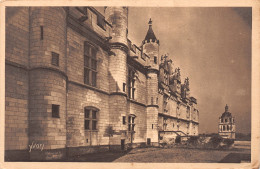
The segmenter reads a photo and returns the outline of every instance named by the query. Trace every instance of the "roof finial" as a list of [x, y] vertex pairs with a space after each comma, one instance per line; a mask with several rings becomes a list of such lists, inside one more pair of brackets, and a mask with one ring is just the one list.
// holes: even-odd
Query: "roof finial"
[[225, 112], [228, 112], [228, 105], [226, 104], [225, 108]]
[[159, 41], [157, 40], [155, 35], [152, 29], [152, 21], [150, 17], [149, 23], [148, 21], [149, 27], [147, 33], [143, 42], [143, 43], [147, 42], [147, 43], [151, 42], [155, 42], [159, 44]]
[[151, 17], [148, 23], [150, 27], [152, 24], [152, 22]]

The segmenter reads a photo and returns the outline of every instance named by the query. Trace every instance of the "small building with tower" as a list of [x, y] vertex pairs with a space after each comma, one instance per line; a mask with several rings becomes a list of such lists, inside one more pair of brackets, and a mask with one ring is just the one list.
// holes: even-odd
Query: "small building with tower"
[[231, 116], [233, 115], [229, 112], [229, 108], [227, 104], [225, 107], [225, 111], [221, 116], [220, 118], [219, 116], [219, 133], [218, 131], [219, 135], [223, 138], [230, 139], [235, 139], [235, 124], [234, 117]]

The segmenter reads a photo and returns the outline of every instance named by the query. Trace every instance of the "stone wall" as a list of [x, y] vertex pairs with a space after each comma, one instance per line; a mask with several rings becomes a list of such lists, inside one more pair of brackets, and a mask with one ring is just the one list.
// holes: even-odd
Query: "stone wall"
[[[28, 60], [29, 38], [29, 8], [25, 7], [6, 7], [6, 42], [5, 57], [6, 61], [5, 70], [5, 150], [7, 150], [5, 156], [8, 160], [9, 157], [16, 159], [21, 159], [28, 156], [27, 152], [29, 139], [28, 136], [28, 92], [29, 88], [28, 79]], [[8, 149], [9, 150], [15, 153], [9, 153]]]
[[[30, 10], [30, 65], [32, 68], [42, 66], [49, 67], [58, 69], [64, 72], [66, 72], [66, 43], [66, 15], [65, 10], [61, 7], [55, 7], [57, 8], [49, 7], [31, 7]], [[52, 65], [52, 52], [59, 54], [59, 66]], [[41, 34], [41, 25], [43, 31]]]
[[[30, 107], [30, 143], [34, 142], [35, 143], [44, 144], [44, 149], [50, 149], [65, 148], [66, 140], [66, 81], [65, 77], [58, 73], [54, 71], [46, 69], [36, 69], [30, 72], [30, 79], [30, 95], [29, 99], [30, 103], [29, 109]], [[59, 105], [59, 118], [53, 117], [52, 114], [52, 104]]]
[[[91, 142], [93, 146], [94, 145], [107, 145], [109, 141], [109, 137], [105, 132], [107, 127], [109, 123], [109, 114], [108, 95], [95, 91], [89, 89], [83, 86], [73, 84], [69, 82], [68, 89], [68, 96], [67, 107], [68, 105], [67, 114], [67, 147], [88, 146]], [[85, 131], [84, 124], [84, 107], [94, 107], [99, 109], [98, 114], [98, 120], [97, 125], [98, 131], [95, 131], [89, 135], [88, 131]]]
[[109, 41], [112, 43], [121, 43], [126, 45], [127, 47], [127, 37], [128, 19], [128, 9], [125, 7], [106, 7], [105, 11], [106, 19], [109, 23], [111, 23], [113, 27], [112, 28], [111, 33], [112, 39]]
[[141, 105], [135, 104], [137, 103], [128, 102], [128, 114], [132, 114], [136, 116], [135, 121], [135, 130], [136, 132], [134, 138], [133, 143], [137, 143], [146, 142], [146, 121], [145, 119], [147, 118], [146, 111], [146, 107]]
[[[84, 37], [70, 28], [68, 28], [67, 33], [67, 53], [68, 63], [67, 72], [69, 81], [71, 81], [83, 84], [84, 82], [84, 42], [87, 41], [91, 43], [88, 39]], [[96, 88], [106, 92], [109, 92], [109, 83], [108, 64], [109, 66], [108, 57], [109, 59], [107, 52], [103, 50], [97, 45], [92, 43], [94, 45], [98, 48], [96, 56], [97, 60], [97, 81]]]
[[29, 8], [27, 7], [7, 7], [6, 10], [6, 51], [5, 49], [6, 55], [6, 60], [13, 62], [18, 63], [27, 67], [29, 63], [28, 64], [29, 37]]
[[5, 93], [5, 148], [7, 150], [23, 150], [28, 149], [28, 144], [29, 140], [28, 135], [28, 73], [26, 70], [9, 65], [6, 65], [6, 73], [5, 84], [6, 84]]

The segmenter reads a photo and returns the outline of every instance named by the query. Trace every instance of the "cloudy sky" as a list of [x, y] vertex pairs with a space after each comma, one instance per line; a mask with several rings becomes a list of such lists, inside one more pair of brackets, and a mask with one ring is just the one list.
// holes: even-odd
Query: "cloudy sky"
[[218, 119], [224, 111], [224, 106], [228, 103], [230, 111], [235, 118], [237, 129], [238, 132], [249, 133], [251, 126], [251, 8], [181, 8], [183, 7], [176, 8], [164, 7], [156, 8], [130, 7], [128, 25], [129, 39], [139, 46], [144, 38], [148, 29], [148, 24], [149, 18], [152, 18], [154, 31], [156, 36], [160, 41], [160, 55], [168, 53], [176, 67], [180, 67], [181, 71], [182, 83], [187, 76], [190, 80], [191, 95], [197, 98], [200, 112], [200, 121], [199, 133], [209, 133], [218, 131]]

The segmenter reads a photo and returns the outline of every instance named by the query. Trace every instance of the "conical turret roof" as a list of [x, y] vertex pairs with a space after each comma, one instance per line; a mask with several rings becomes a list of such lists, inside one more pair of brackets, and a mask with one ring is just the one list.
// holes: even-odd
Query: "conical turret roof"
[[151, 17], [148, 23], [149, 24], [149, 28], [145, 38], [145, 40], [149, 41], [150, 39], [153, 40], [157, 40], [157, 39], [153, 31], [152, 26], [152, 22]]

